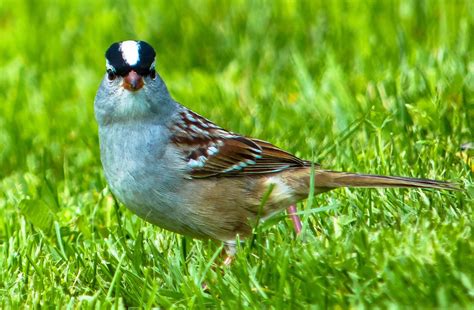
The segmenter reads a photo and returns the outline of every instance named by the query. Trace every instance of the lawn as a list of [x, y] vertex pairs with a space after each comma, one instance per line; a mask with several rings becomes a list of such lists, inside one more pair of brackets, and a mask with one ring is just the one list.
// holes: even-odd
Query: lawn
[[[3, 0], [0, 7], [0, 309], [59, 305], [63, 308], [122, 308], [126, 307], [199, 308], [335, 308], [361, 307], [474, 308], [474, 189], [472, 165], [468, 164], [470, 154], [459, 154], [461, 144], [474, 140], [474, 1], [282, 1], [151, 1], [133, 4], [126, 1], [23, 1]], [[303, 235], [295, 236], [290, 222], [283, 212], [257, 227], [253, 238], [242, 243], [233, 266], [222, 267], [221, 244], [186, 238], [147, 224], [115, 201], [107, 187], [101, 167], [93, 105], [95, 93], [105, 71], [104, 51], [113, 42], [126, 39], [145, 39], [157, 49], [157, 68], [176, 100], [230, 130], [269, 141], [300, 156], [336, 170], [433, 178], [458, 182], [464, 191], [341, 189], [311, 198], [298, 205], [303, 221]]]

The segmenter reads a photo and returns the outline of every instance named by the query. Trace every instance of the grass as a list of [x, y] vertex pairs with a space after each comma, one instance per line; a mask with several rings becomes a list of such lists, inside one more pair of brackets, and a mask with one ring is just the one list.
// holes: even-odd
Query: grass
[[[0, 308], [55, 306], [63, 308], [93, 307], [232, 308], [368, 307], [389, 308], [474, 308], [474, 189], [472, 168], [458, 155], [460, 144], [474, 140], [474, 6], [472, 1], [275, 1], [237, 1], [230, 5], [215, 1], [151, 1], [141, 4], [124, 1], [0, 1], [0, 185]], [[242, 243], [234, 265], [222, 271], [219, 244], [193, 240], [151, 226], [115, 203], [108, 190], [101, 169], [93, 107], [94, 94], [104, 73], [104, 52], [111, 42], [132, 38], [147, 40], [158, 49], [158, 68], [175, 99], [229, 129], [270, 141], [304, 158], [312, 158], [332, 169], [455, 180], [466, 189], [462, 193], [412, 190], [336, 190], [299, 204], [304, 224], [302, 237], [296, 237], [283, 213], [257, 228], [255, 238]]]

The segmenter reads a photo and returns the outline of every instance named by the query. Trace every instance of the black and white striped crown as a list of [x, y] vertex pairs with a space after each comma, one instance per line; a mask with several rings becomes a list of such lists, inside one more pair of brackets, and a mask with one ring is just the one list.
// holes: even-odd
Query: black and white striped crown
[[124, 76], [132, 70], [143, 76], [147, 75], [155, 68], [155, 52], [152, 46], [143, 41], [136, 41], [128, 40], [130, 41], [125, 41], [113, 43], [108, 49], [105, 54], [107, 71], [110, 71], [118, 75]]

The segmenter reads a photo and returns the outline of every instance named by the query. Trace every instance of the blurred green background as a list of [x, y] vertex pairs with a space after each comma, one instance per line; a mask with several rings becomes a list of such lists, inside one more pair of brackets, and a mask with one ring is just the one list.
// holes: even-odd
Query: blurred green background
[[[5, 1], [0, 1], [0, 305], [4, 308], [23, 305], [112, 306], [229, 307], [382, 306], [472, 307], [474, 298], [473, 184], [471, 168], [459, 153], [460, 144], [474, 140], [474, 1], [230, 1]], [[157, 68], [176, 100], [228, 129], [270, 141], [302, 157], [315, 160], [332, 169], [456, 180], [467, 190], [459, 193], [397, 190], [341, 190], [300, 204], [305, 225], [304, 241], [293, 236], [291, 225], [281, 216], [260, 228], [254, 240], [244, 243], [234, 265], [223, 272], [219, 268], [218, 245], [187, 239], [146, 224], [121, 206], [116, 205], [108, 192], [101, 170], [93, 108], [94, 95], [105, 71], [104, 52], [112, 42], [128, 39], [146, 40], [157, 49]]]

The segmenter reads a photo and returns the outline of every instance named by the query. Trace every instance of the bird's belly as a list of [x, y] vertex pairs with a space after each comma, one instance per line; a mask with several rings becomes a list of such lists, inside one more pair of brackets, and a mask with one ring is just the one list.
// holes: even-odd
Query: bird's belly
[[134, 167], [119, 167], [114, 174], [107, 177], [111, 190], [124, 205], [133, 212], [145, 220], [168, 230], [187, 235], [202, 237], [197, 235], [192, 226], [192, 217], [189, 216], [189, 205], [183, 202], [180, 183], [175, 181], [176, 175], [173, 178], [172, 172], [167, 171], [167, 174], [159, 170], [156, 163], [153, 169], [144, 166]]

